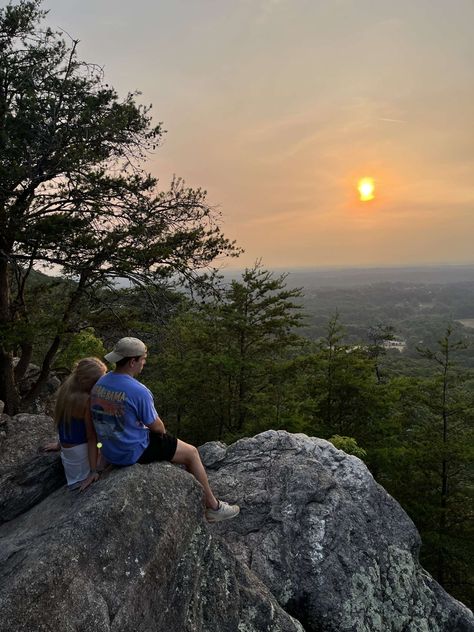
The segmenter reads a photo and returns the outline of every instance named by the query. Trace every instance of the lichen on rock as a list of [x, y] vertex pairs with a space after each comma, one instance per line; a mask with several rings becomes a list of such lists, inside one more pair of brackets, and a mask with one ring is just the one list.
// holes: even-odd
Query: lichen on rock
[[284, 608], [300, 620], [307, 631], [412, 632], [425, 629], [431, 632], [466, 632], [474, 629], [474, 618], [470, 611], [446, 593], [421, 567], [418, 560], [420, 537], [413, 523], [397, 502], [375, 481], [362, 461], [337, 449], [327, 441], [280, 431], [268, 431], [249, 439], [243, 439], [228, 447], [225, 456], [221, 452], [219, 460], [207, 460], [214, 450], [212, 443], [203, 447], [201, 453], [209, 472], [211, 483], [221, 495], [231, 486], [242, 509], [240, 519], [219, 525], [217, 531], [230, 545], [236, 556], [247, 564], [269, 588]]

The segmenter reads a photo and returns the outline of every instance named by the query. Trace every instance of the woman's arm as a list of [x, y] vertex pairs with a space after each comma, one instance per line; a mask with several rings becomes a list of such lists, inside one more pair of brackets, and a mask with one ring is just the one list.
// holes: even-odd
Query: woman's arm
[[90, 468], [93, 473], [97, 469], [97, 438], [95, 430], [92, 421], [90, 411], [88, 406], [87, 408], [84, 419], [86, 427], [86, 432], [88, 444], [88, 451]]
[[80, 490], [82, 491], [88, 487], [89, 485], [98, 480], [99, 476], [97, 469], [97, 438], [91, 417], [89, 406], [89, 400], [88, 402], [84, 416], [84, 421], [86, 426], [86, 430], [88, 446], [88, 451], [89, 463], [91, 472], [88, 478], [81, 484]]
[[39, 450], [40, 452], [44, 452], [59, 451], [61, 447], [60, 444], [59, 440], [57, 441], [48, 443], [40, 447]]

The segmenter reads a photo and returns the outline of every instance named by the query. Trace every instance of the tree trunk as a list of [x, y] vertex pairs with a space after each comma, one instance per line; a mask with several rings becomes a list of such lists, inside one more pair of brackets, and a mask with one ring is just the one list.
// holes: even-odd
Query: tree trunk
[[[239, 362], [238, 387], [237, 418], [237, 428], [240, 433], [244, 426], [246, 419], [246, 409], [244, 401], [246, 397], [246, 377], [244, 365], [246, 358], [246, 354], [245, 350], [246, 344], [246, 338], [245, 331], [241, 331], [239, 334]], [[245, 310], [245, 316], [247, 320], [247, 304]]]
[[32, 343], [23, 343], [20, 345], [21, 353], [19, 361], [14, 370], [15, 382], [18, 384], [25, 374], [27, 370], [31, 360], [33, 349]]
[[12, 354], [7, 351], [2, 345], [0, 348], [0, 398], [5, 404], [4, 412], [11, 416], [17, 414], [19, 407], [19, 399], [14, 378], [13, 359]]
[[61, 340], [61, 336], [56, 335], [43, 361], [40, 373], [38, 378], [31, 388], [22, 400], [26, 404], [31, 403], [40, 392], [42, 387], [47, 381], [53, 361], [59, 348]]
[[240, 433], [244, 426], [246, 419], [246, 409], [245, 405], [244, 400], [246, 396], [245, 379], [245, 375], [243, 367], [240, 368], [239, 375], [238, 395], [237, 412], [237, 429]]
[[446, 459], [443, 459], [442, 466], [442, 484], [440, 510], [440, 514], [438, 526], [438, 537], [439, 535], [437, 558], [437, 581], [442, 585], [444, 585], [445, 579], [446, 562], [445, 555], [446, 521], [448, 489], [448, 483], [447, 464]]
[[0, 341], [0, 399], [4, 402], [5, 406], [4, 410], [6, 414], [13, 415], [18, 412], [19, 400], [14, 377], [13, 360], [13, 356], [6, 343], [6, 335], [11, 325], [10, 310], [10, 291], [8, 271], [8, 262], [4, 259], [0, 259], [0, 331], [2, 334]]

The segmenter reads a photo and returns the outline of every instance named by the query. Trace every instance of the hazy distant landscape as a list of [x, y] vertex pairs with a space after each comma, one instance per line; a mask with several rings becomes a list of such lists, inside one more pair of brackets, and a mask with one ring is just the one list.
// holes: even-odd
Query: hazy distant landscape
[[[396, 268], [315, 268], [293, 269], [288, 271], [287, 284], [289, 288], [301, 287], [303, 291], [302, 304], [306, 317], [300, 333], [314, 340], [324, 335], [329, 317], [337, 312], [346, 332], [346, 343], [356, 343], [366, 339], [369, 327], [379, 324], [392, 325], [395, 329], [395, 338], [406, 343], [404, 355], [418, 357], [417, 346], [433, 346], [451, 323], [461, 336], [474, 344], [474, 266], [453, 266], [404, 267]], [[460, 351], [460, 357], [466, 366], [474, 366], [472, 350]], [[238, 273], [227, 271], [224, 275], [225, 281], [229, 280]], [[395, 350], [389, 353], [396, 359], [400, 352]], [[285, 273], [282, 269], [274, 273]]]
[[[288, 269], [288, 286], [303, 286], [308, 289], [320, 287], [347, 287], [357, 285], [365, 285], [377, 283], [398, 283], [431, 284], [460, 283], [474, 281], [474, 265], [442, 265], [438, 266], [394, 267], [376, 267], [364, 268], [360, 267], [344, 268], [334, 267], [302, 268]], [[275, 272], [286, 272], [282, 269]]]

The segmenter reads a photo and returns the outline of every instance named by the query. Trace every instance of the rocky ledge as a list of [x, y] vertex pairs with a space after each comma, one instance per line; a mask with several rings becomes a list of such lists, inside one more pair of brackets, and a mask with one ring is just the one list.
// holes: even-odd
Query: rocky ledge
[[218, 443], [206, 444], [201, 450], [212, 484], [218, 494], [228, 493], [243, 508], [239, 519], [219, 525], [215, 530], [230, 546], [237, 558], [247, 565], [266, 585], [284, 609], [295, 616], [308, 631], [399, 632], [474, 632], [474, 618], [471, 611], [447, 594], [418, 563], [420, 537], [413, 523], [397, 502], [376, 482], [362, 461], [339, 450], [325, 440], [279, 431], [267, 431], [253, 438], [241, 440], [228, 447]]
[[420, 542], [415, 527], [397, 503], [373, 479], [361, 461], [338, 450], [326, 441], [282, 432], [269, 431], [229, 446], [213, 442], [200, 448], [213, 486], [221, 498], [241, 504], [241, 514], [235, 520], [212, 526], [204, 521], [201, 488], [184, 470], [165, 463], [114, 470], [84, 493], [70, 493], [64, 486], [57, 456], [37, 456], [18, 466], [1, 466], [0, 517], [0, 630], [18, 631], [45, 630], [110, 632], [268, 632], [290, 631], [339, 632], [466, 632], [474, 630], [473, 613], [451, 597], [420, 567], [417, 557]]

